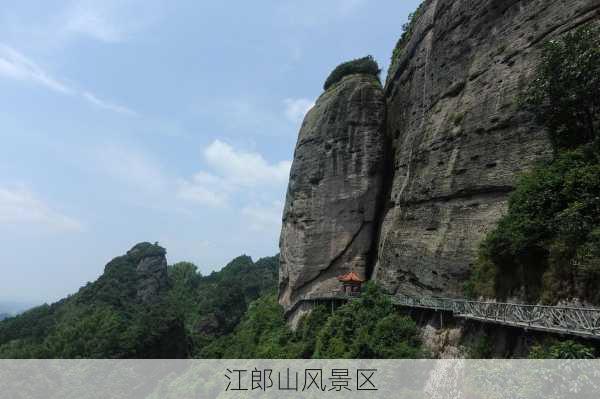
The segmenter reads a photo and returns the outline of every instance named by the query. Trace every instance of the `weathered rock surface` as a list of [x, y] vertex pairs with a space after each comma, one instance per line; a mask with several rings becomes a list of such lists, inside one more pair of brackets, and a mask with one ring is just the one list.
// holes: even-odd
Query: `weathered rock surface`
[[416, 23], [414, 33], [390, 72], [386, 86], [387, 114], [386, 130], [394, 139], [393, 178], [390, 197], [383, 221], [374, 278], [390, 291], [411, 294], [460, 295], [481, 239], [493, 227], [506, 208], [508, 194], [512, 190], [518, 173], [529, 168], [537, 160], [550, 154], [550, 149], [543, 129], [534, 123], [533, 117], [520, 109], [517, 99], [528, 83], [539, 60], [541, 46], [545, 41], [598, 17], [600, 0], [427, 0]]
[[297, 145], [285, 209], [281, 239], [280, 301], [288, 311], [302, 298], [320, 296], [337, 288], [336, 275], [352, 269], [376, 281], [391, 293], [460, 296], [481, 240], [505, 212], [508, 198], [520, 173], [552, 153], [545, 132], [519, 104], [518, 99], [532, 78], [545, 42], [585, 23], [600, 18], [600, 0], [426, 0], [418, 11], [412, 33], [390, 69], [383, 95], [375, 79], [364, 76], [351, 76], [323, 94], [304, 122]]
[[168, 288], [168, 276], [166, 255], [166, 251], [157, 245], [153, 245], [149, 243], [139, 243], [127, 252], [127, 257], [131, 259], [136, 266], [136, 274], [138, 275], [137, 286], [137, 297], [143, 302], [151, 302], [157, 298], [161, 290]]
[[378, 80], [371, 75], [355, 74], [346, 77], [322, 94], [303, 122], [296, 148], [290, 178], [283, 218], [283, 224], [280, 243], [280, 302], [289, 313], [299, 299], [328, 295], [339, 287], [335, 276], [353, 270], [365, 278], [374, 246], [378, 205], [383, 185], [385, 136], [382, 130], [385, 110], [383, 90]]

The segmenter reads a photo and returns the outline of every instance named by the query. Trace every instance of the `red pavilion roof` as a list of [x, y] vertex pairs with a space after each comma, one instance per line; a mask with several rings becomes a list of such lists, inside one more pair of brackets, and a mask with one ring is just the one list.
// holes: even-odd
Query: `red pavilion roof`
[[352, 282], [361, 283], [365, 281], [359, 277], [354, 271], [345, 274], [337, 277], [340, 282]]

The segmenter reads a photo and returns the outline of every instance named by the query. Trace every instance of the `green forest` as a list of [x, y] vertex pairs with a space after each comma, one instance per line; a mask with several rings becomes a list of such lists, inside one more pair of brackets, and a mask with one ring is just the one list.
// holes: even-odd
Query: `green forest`
[[141, 243], [126, 255], [113, 259], [98, 280], [83, 287], [75, 294], [51, 305], [44, 305], [0, 322], [0, 358], [311, 358], [415, 358], [423, 355], [416, 325], [412, 319], [398, 314], [389, 301], [375, 285], [367, 285], [363, 297], [332, 311], [319, 307], [303, 320], [294, 332], [286, 325], [282, 308], [277, 302], [276, 294], [278, 257], [263, 258], [255, 262], [248, 256], [237, 257], [222, 269], [207, 276], [200, 275], [195, 264], [183, 262], [168, 266], [167, 286], [148, 303], [141, 300], [136, 294], [140, 276], [136, 269], [137, 265], [147, 257], [164, 256], [166, 251], [157, 244]]
[[150, 302], [140, 300], [135, 293], [140, 277], [135, 269], [142, 258], [149, 256], [163, 256], [166, 251], [158, 245], [143, 243], [133, 248], [142, 248], [142, 253], [124, 255], [114, 259], [106, 265], [105, 270], [98, 280], [83, 287], [75, 294], [53, 304], [40, 306], [0, 323], [0, 357], [7, 358], [180, 358], [195, 355], [202, 346], [216, 337], [232, 332], [245, 313], [249, 303], [265, 293], [272, 291], [276, 280], [278, 263], [276, 258], [266, 258], [253, 262], [249, 256], [241, 256], [233, 260], [220, 271], [204, 276], [199, 274], [195, 265], [184, 262], [168, 266], [168, 283]]

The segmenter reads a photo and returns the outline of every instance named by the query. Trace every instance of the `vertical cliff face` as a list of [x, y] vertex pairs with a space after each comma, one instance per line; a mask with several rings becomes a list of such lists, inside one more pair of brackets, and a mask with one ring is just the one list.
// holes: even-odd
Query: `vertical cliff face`
[[412, 34], [390, 72], [386, 86], [387, 108], [387, 132], [394, 137], [394, 171], [389, 208], [385, 212], [374, 279], [393, 292], [399, 291], [412, 294], [460, 295], [481, 239], [495, 224], [505, 210], [508, 196], [519, 172], [531, 167], [531, 163], [551, 153], [544, 130], [535, 124], [532, 116], [519, 109], [518, 98], [531, 78], [540, 58], [541, 45], [546, 41], [598, 16], [599, 0], [479, 0], [428, 0], [423, 5]]
[[[544, 42], [593, 19], [599, 19], [600, 0], [425, 0], [417, 14], [411, 32], [393, 63], [383, 93], [373, 78], [353, 75], [323, 94], [306, 119], [297, 145], [287, 198], [281, 242], [281, 278], [280, 301], [289, 311], [299, 299], [329, 292], [337, 286], [334, 277], [345, 270], [355, 269], [377, 281], [391, 292], [460, 296], [481, 239], [493, 227], [506, 209], [508, 196], [519, 173], [531, 167], [534, 162], [550, 155], [550, 147], [544, 131], [519, 105], [518, 99], [532, 77]], [[392, 154], [389, 158], [384, 155], [386, 147]]]
[[306, 117], [300, 132], [295, 152], [285, 206], [280, 244], [280, 302], [288, 312], [302, 298], [311, 298], [329, 295], [338, 288], [337, 276], [352, 269], [365, 278], [370, 255], [374, 246], [375, 224], [378, 200], [382, 191], [384, 147], [383, 125], [385, 108], [383, 91], [380, 83], [374, 76], [355, 74], [346, 77], [323, 93]]
[[135, 246], [127, 253], [127, 256], [137, 261], [136, 272], [139, 277], [137, 292], [137, 296], [144, 302], [151, 302], [157, 299], [160, 292], [164, 291], [168, 286], [168, 276], [166, 255], [166, 251], [157, 245], [152, 246], [146, 242]]
[[[166, 255], [166, 250], [157, 244], [144, 242], [135, 245], [124, 255], [115, 258], [105, 266], [104, 274], [100, 278], [95, 284], [108, 289], [117, 283], [121, 284], [120, 289], [130, 292], [135, 291], [137, 299], [145, 303], [152, 303], [159, 299], [159, 295], [165, 291], [169, 285]], [[105, 288], [99, 288], [100, 291]]]

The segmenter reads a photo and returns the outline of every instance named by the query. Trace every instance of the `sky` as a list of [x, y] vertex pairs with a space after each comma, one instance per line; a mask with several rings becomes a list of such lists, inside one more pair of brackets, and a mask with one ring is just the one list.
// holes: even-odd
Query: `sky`
[[141, 241], [157, 242], [167, 249], [168, 262], [193, 261], [204, 275], [219, 269], [235, 256], [247, 254], [256, 259], [277, 254], [282, 210], [293, 152], [302, 118], [322, 91], [322, 85], [329, 72], [342, 61], [372, 54], [384, 69], [409, 13], [416, 9], [419, 0], [259, 0], [255, 1], [141, 0], [4, 0], [0, 15], [0, 301], [39, 303], [55, 301], [100, 276], [106, 263]]

